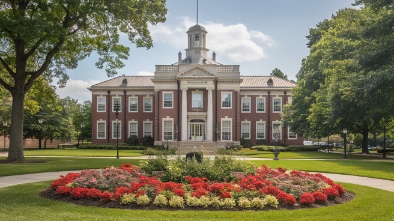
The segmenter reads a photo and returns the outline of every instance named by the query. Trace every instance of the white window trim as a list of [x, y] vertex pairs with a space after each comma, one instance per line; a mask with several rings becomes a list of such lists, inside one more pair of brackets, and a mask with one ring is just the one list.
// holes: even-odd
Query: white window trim
[[[97, 112], [106, 112], [106, 97], [103, 97], [101, 96], [96, 98], [98, 99], [96, 100], [97, 102]], [[99, 108], [99, 99], [104, 99], [104, 111], [100, 111]]]
[[[174, 107], [174, 93], [172, 92], [164, 92], [163, 90], [162, 95], [163, 100], [162, 98], [163, 101], [162, 104], [163, 109], [170, 109]], [[171, 96], [171, 106], [169, 107], [165, 107], [164, 102], [165, 104], [164, 96], [165, 98], [165, 94], [170, 94]]]
[[[266, 108], [266, 101], [265, 97], [256, 97], [256, 109], [256, 113], [265, 113], [266, 111], [265, 112]], [[264, 110], [262, 111], [258, 111], [258, 100], [257, 102], [258, 99], [262, 99], [263, 101], [264, 106]]]
[[[220, 133], [221, 141], [232, 141], [232, 134], [233, 136], [232, 131], [233, 129], [232, 118], [221, 118]], [[230, 121], [230, 140], [223, 140], [223, 121]]]
[[162, 141], [167, 141], [167, 140], [164, 139], [164, 131], [165, 133], [164, 126], [165, 126], [164, 123], [166, 121], [171, 121], [171, 123], [172, 127], [171, 125], [172, 138], [169, 140], [168, 141], [173, 141], [174, 139], [174, 119], [172, 118], [163, 118], [162, 121]]
[[153, 132], [152, 134], [153, 126], [153, 121], [143, 121], [143, 136], [144, 138], [146, 131], [147, 133], [145, 125], [146, 123], [150, 123], [151, 124], [151, 128], [150, 133], [153, 138]]
[[[134, 96], [130, 96], [132, 97], [129, 97], [129, 103], [128, 108], [129, 106], [128, 111], [131, 112], [135, 112], [133, 113], [138, 112], [138, 105], [139, 107], [138, 102], [138, 97]], [[137, 110], [135, 111], [131, 111], [130, 109], [131, 99], [136, 99], [137, 103]]]
[[[251, 113], [251, 97], [242, 97], [241, 100], [241, 113]], [[249, 103], [249, 111], [244, 111], [243, 109], [243, 105], [244, 101], [248, 101]]]
[[[106, 126], [106, 121], [105, 121], [100, 120], [96, 122], [96, 138], [102, 140], [102, 139], [106, 139], [106, 133], [107, 135], [106, 130], [107, 127]], [[98, 136], [99, 130], [98, 131], [99, 126], [98, 128], [99, 123], [104, 123], [104, 137], [100, 137]]]
[[287, 100], [287, 104], [292, 105], [292, 96], [288, 96]]
[[248, 124], [248, 128], [249, 134], [248, 132], [249, 136], [248, 137], [244, 137], [244, 139], [251, 139], [251, 122], [249, 121], [241, 121], [241, 139], [242, 137], [243, 132], [242, 128], [242, 124]]
[[[116, 135], [115, 137], [114, 134], [115, 132], [116, 134], [116, 127], [114, 127], [114, 124], [116, 124], [116, 120], [112, 121], [112, 139], [117, 139]], [[120, 120], [118, 120], [119, 127], [118, 128], [119, 132], [118, 130], [118, 139], [121, 139], [122, 131], [122, 124]]]
[[[144, 97], [143, 100], [143, 112], [149, 112], [149, 113], [153, 112], [153, 101], [152, 97]], [[151, 101], [151, 110], [150, 111], [146, 111], [145, 108], [145, 99], [150, 99]]]
[[115, 104], [114, 100], [117, 99], [121, 100], [120, 101], [119, 104], [119, 108], [118, 113], [122, 112], [122, 98], [118, 96], [114, 96], [116, 97], [112, 97], [112, 112], [116, 112], [115, 109]]
[[288, 134], [287, 132], [288, 136], [288, 139], [291, 140], [296, 140], [298, 136], [297, 137], [297, 133], [295, 133], [295, 138], [291, 138], [290, 135], [290, 128], [289, 126], [287, 130]]
[[138, 121], [132, 120], [133, 121], [129, 121], [128, 126], [129, 124], [128, 129], [129, 129], [128, 132], [129, 136], [131, 136], [131, 123], [137, 124], [136, 125], [137, 130], [136, 133], [137, 138], [138, 136]]
[[[259, 140], [265, 140], [266, 138], [266, 122], [264, 121], [256, 121], [256, 139]], [[264, 129], [263, 138], [258, 138], [258, 131], [257, 127], [258, 129], [257, 125], [259, 124], [263, 124], [264, 125]]]
[[[221, 92], [221, 109], [232, 109], [232, 92]], [[223, 107], [223, 94], [230, 94], [230, 107]]]
[[[282, 113], [283, 106], [282, 99], [281, 97], [273, 97], [272, 100], [272, 112], [275, 113]], [[274, 103], [275, 99], [279, 99], [280, 101], [281, 110], [279, 111], [275, 111], [275, 101]]]
[[[192, 91], [192, 103], [191, 101], [192, 105], [192, 108], [195, 109], [199, 109], [204, 107], [204, 100], [203, 91]], [[195, 94], [201, 94], [202, 100], [201, 99], [202, 106], [200, 107], [193, 107], [193, 95]]]
[[279, 128], [279, 132], [280, 136], [279, 139], [280, 141], [283, 137], [282, 132], [282, 128], [281, 126], [282, 122], [280, 121], [274, 121], [272, 122], [272, 126], [271, 135], [273, 140], [275, 139], [274, 136], [274, 124], [278, 124], [280, 125]]

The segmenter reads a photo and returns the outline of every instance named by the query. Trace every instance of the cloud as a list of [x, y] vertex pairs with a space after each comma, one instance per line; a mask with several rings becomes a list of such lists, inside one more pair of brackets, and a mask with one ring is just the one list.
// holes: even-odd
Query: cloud
[[[205, 24], [200, 24], [208, 31], [207, 40], [207, 48], [215, 52], [221, 56], [226, 57], [232, 61], [236, 62], [255, 61], [267, 56], [264, 50], [265, 47], [273, 47], [277, 44], [269, 35], [257, 30], [250, 30], [243, 24], [225, 25], [221, 23], [216, 23], [210, 22]], [[150, 29], [154, 41], [164, 42], [169, 43], [180, 49], [187, 47], [187, 41], [186, 32], [190, 27], [196, 25], [189, 17], [184, 17], [177, 27], [172, 27], [166, 23], [155, 26], [151, 26]]]
[[60, 98], [64, 98], [68, 96], [72, 98], [77, 100], [82, 103], [84, 101], [91, 100], [92, 94], [91, 96], [91, 92], [86, 88], [88, 88], [93, 85], [98, 83], [101, 81], [89, 80], [87, 81], [70, 79], [67, 82], [66, 86], [63, 88], [56, 88], [56, 93], [58, 94]]

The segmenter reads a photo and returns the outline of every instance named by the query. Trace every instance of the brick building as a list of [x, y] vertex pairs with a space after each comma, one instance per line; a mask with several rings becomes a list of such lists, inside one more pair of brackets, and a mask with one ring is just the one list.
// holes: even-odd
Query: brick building
[[280, 144], [291, 145], [302, 145], [302, 139], [289, 128], [281, 123], [280, 116], [284, 105], [291, 101], [291, 89], [296, 85], [291, 82], [272, 76], [241, 76], [238, 65], [223, 65], [217, 62], [215, 51], [209, 57], [206, 42], [207, 32], [204, 27], [197, 24], [187, 31], [188, 45], [184, 59], [180, 51], [178, 55], [178, 62], [171, 65], [156, 65], [154, 76], [120, 76], [91, 86], [93, 111], [92, 121], [92, 143], [116, 143], [116, 108], [118, 108], [118, 138], [120, 143], [125, 143], [130, 135], [137, 135], [140, 139], [144, 136], [153, 136], [156, 145], [165, 144], [176, 145], [181, 148], [193, 141], [194, 145], [223, 147], [229, 144], [239, 144], [242, 137], [252, 143], [264, 142], [271, 144], [278, 135]]

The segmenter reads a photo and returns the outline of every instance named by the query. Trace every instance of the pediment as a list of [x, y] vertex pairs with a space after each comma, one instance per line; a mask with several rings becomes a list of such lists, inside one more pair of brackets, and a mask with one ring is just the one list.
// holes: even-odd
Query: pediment
[[178, 74], [177, 78], [215, 78], [216, 76], [215, 74], [203, 68], [199, 67], [193, 67], [191, 68], [186, 70]]

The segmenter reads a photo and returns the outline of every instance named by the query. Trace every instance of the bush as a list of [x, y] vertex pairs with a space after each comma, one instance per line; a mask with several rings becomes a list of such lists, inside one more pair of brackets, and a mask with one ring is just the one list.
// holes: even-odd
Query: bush
[[[83, 144], [85, 145], [80, 145], [77, 147], [75, 148], [80, 149], [99, 149], [112, 150], [116, 150], [116, 144]], [[143, 146], [131, 146], [123, 144], [119, 144], [118, 146], [119, 150], [143, 150], [147, 148]]]
[[[384, 151], [385, 150], [381, 147], [377, 148], [376, 147], [376, 151], [379, 153], [383, 153]], [[387, 146], [385, 151], [386, 153], [390, 152], [394, 152], [394, 148], [387, 148]]]
[[160, 207], [168, 205], [168, 201], [165, 195], [160, 194], [156, 196], [153, 203], [155, 206], [159, 206]]
[[170, 200], [169, 201], [169, 205], [174, 208], [184, 208], [184, 201], [183, 197], [177, 196], [172, 196]]
[[203, 153], [201, 152], [190, 152], [186, 154], [186, 160], [188, 161], [192, 161], [193, 159], [197, 160], [197, 162], [201, 163], [202, 161]]
[[256, 197], [252, 199], [251, 203], [251, 207], [259, 209], [263, 209], [265, 207], [266, 203], [264, 200], [258, 197]]
[[142, 146], [149, 146], [153, 147], [154, 145], [154, 138], [151, 136], [144, 136], [142, 139]]
[[134, 135], [132, 135], [128, 138], [127, 143], [127, 144], [133, 146], [137, 146], [139, 145], [139, 141], [138, 136]]

